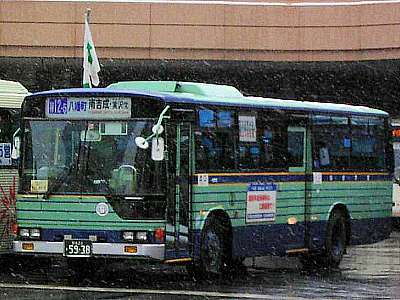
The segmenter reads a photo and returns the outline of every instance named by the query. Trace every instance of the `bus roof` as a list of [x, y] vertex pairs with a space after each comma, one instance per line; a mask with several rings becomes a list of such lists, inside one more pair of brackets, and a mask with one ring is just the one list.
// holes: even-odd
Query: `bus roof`
[[28, 91], [21, 83], [17, 82], [4, 80], [0, 80], [0, 108], [21, 108], [21, 105], [25, 96], [26, 96], [30, 93]]
[[78, 88], [58, 90], [53, 90], [34, 94], [32, 95], [52, 96], [64, 94], [78, 95], [87, 94], [103, 95], [113, 93], [123, 96], [132, 96], [136, 95], [156, 97], [168, 103], [186, 103], [202, 105], [230, 106], [254, 108], [267, 108], [292, 110], [312, 112], [331, 113], [384, 116], [389, 116], [384, 111], [363, 106], [356, 106], [344, 104], [313, 102], [247, 96], [243, 96], [237, 89], [231, 86], [201, 83], [168, 81], [127, 81], [112, 84], [106, 88]]

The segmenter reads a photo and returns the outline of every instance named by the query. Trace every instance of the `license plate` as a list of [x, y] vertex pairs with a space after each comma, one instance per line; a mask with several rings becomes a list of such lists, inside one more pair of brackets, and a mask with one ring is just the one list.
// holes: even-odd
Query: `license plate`
[[83, 257], [87, 257], [91, 256], [92, 252], [92, 242], [89, 240], [70, 240], [66, 239], [68, 240], [64, 240], [64, 255], [66, 256]]

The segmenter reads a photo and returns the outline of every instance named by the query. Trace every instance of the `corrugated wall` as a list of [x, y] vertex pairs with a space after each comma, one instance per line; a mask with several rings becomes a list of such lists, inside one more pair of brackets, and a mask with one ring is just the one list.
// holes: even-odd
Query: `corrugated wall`
[[145, 59], [165, 59], [285, 61], [314, 61], [395, 59], [400, 57], [400, 2], [393, 1], [327, 2], [320, 1], [311, 3], [288, 1], [270, 3], [262, 1], [239, 2], [207, 1], [144, 1], [140, 2], [126, 1], [113, 2], [103, 1], [1, 1], [0, 6], [0, 56], [35, 57], [82, 57], [83, 24], [84, 14], [87, 7], [92, 9], [91, 28], [99, 56], [106, 58]]

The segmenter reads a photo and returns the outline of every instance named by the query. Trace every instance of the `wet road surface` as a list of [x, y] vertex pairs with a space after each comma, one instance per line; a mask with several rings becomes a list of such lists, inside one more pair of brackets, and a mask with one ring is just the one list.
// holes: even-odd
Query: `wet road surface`
[[313, 298], [338, 299], [359, 298], [400, 299], [400, 232], [393, 232], [391, 238], [378, 244], [351, 247], [338, 270], [328, 271], [309, 271], [303, 269], [297, 258], [284, 258], [270, 257], [245, 260], [247, 269], [241, 269], [237, 273], [215, 281], [195, 281], [188, 276], [184, 267], [154, 266], [127, 266], [118, 263], [98, 271], [82, 281], [75, 282], [73, 272], [69, 271], [64, 261], [54, 260], [50, 262], [30, 259], [29, 263], [16, 267], [7, 268], [0, 276], [0, 299], [157, 299], [275, 299], [279, 298], [292, 299]]

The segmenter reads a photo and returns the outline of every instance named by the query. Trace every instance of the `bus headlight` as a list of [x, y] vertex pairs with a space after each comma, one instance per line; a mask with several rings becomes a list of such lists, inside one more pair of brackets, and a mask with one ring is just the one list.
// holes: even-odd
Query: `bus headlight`
[[30, 238], [28, 237], [30, 236], [29, 229], [25, 229], [21, 228], [19, 231], [19, 236], [25, 238]]
[[147, 239], [147, 232], [136, 232], [136, 239], [140, 241], [146, 241]]
[[19, 237], [23, 238], [24, 239], [40, 239], [41, 235], [40, 229], [38, 228], [22, 228], [20, 229], [19, 230]]
[[35, 239], [39, 239], [41, 234], [40, 233], [40, 229], [30, 229], [29, 234], [30, 232], [30, 238]]
[[133, 241], [134, 239], [134, 233], [130, 231], [124, 231], [123, 234], [123, 239], [127, 241]]
[[123, 240], [131, 242], [144, 242], [148, 240], [148, 235], [146, 231], [124, 231], [122, 234]]

